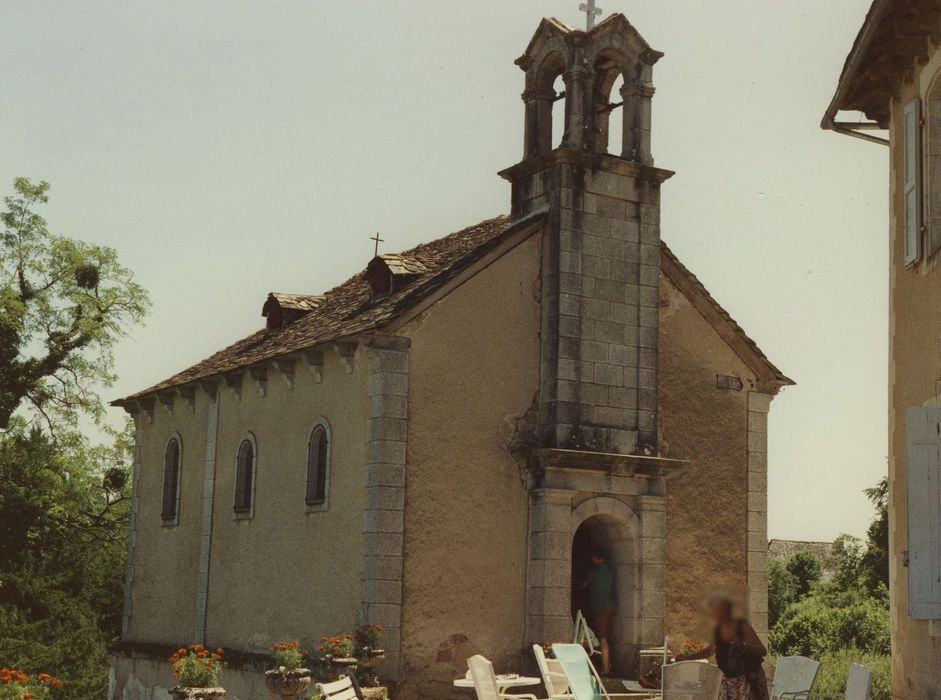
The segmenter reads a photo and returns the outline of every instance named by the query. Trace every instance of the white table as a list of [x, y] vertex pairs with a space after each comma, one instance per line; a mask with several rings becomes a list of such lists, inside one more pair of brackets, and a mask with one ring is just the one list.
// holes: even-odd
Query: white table
[[[497, 686], [501, 692], [509, 688], [537, 685], [541, 683], [541, 679], [535, 677], [519, 676], [513, 674], [505, 675], [496, 675]], [[474, 688], [474, 684], [472, 679], [468, 677], [453, 680], [453, 686], [461, 688]]]

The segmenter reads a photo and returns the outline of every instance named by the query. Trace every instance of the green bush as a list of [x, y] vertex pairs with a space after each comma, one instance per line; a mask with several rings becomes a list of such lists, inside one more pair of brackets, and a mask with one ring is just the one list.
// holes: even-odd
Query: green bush
[[802, 655], [820, 659], [829, 652], [847, 648], [861, 649], [870, 654], [887, 655], [890, 650], [888, 608], [879, 600], [861, 596], [852, 601], [840, 601], [844, 605], [837, 605], [825, 596], [809, 596], [799, 602], [789, 606], [770, 634], [771, 649], [778, 655]]
[[871, 700], [889, 700], [891, 696], [891, 664], [889, 655], [867, 653], [857, 649], [845, 649], [820, 656], [821, 666], [814, 688], [815, 693], [827, 694], [832, 693], [841, 693], [845, 691], [846, 681], [850, 665], [854, 662], [870, 667], [873, 671]]

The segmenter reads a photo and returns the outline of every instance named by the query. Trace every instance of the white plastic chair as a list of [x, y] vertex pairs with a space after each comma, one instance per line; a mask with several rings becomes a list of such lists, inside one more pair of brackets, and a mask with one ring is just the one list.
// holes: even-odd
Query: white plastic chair
[[326, 700], [364, 700], [361, 691], [353, 676], [340, 676], [339, 680], [327, 683], [318, 683], [316, 686], [318, 693]]
[[849, 669], [845, 693], [827, 694], [822, 694], [814, 693], [809, 697], [813, 700], [827, 698], [842, 698], [845, 700], [869, 700], [871, 692], [872, 674], [872, 669], [866, 666], [855, 663], [852, 663]]
[[468, 666], [478, 700], [502, 700], [506, 699], [513, 700], [517, 699], [536, 700], [536, 696], [531, 694], [509, 694], [501, 693], [496, 678], [492, 663], [481, 655], [474, 655], [467, 660]]
[[541, 676], [550, 700], [570, 700], [574, 698], [569, 689], [569, 683], [560, 662], [555, 659], [547, 658], [541, 645], [533, 644], [533, 651]]
[[694, 661], [682, 661], [662, 666], [662, 694], [663, 700], [694, 697], [698, 700], [717, 700], [723, 675], [717, 667], [711, 664]]
[[587, 648], [589, 655], [601, 655], [600, 642], [597, 636], [589, 626], [586, 618], [580, 609], [576, 611], [574, 623], [574, 643], [583, 645]]
[[771, 693], [772, 700], [805, 699], [810, 695], [820, 667], [820, 662], [803, 656], [791, 656], [789, 657], [778, 657], [775, 664], [775, 670]]

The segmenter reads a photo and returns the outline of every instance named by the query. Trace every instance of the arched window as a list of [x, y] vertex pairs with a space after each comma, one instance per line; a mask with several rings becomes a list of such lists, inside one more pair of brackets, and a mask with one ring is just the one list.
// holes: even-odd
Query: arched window
[[254, 439], [249, 435], [240, 443], [237, 455], [236, 486], [234, 509], [236, 513], [251, 513], [253, 504], [255, 473], [257, 457]]
[[311, 432], [308, 447], [307, 474], [306, 500], [307, 506], [325, 506], [327, 499], [327, 495], [329, 464], [329, 435], [326, 425], [322, 422], [317, 424]]
[[180, 438], [174, 434], [167, 443], [165, 453], [163, 490], [162, 499], [162, 520], [169, 523], [176, 522], [178, 518], [180, 489], [180, 475], [182, 450]]

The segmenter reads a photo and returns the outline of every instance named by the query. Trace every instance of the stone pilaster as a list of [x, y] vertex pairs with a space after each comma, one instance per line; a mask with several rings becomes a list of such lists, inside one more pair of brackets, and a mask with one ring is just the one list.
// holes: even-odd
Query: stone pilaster
[[142, 436], [141, 425], [141, 412], [133, 414], [135, 425], [135, 442], [131, 480], [131, 501], [130, 505], [124, 591], [121, 638], [126, 641], [129, 637], [130, 623], [132, 615], [132, 588], [135, 576], [135, 557], [137, 529], [137, 523], [139, 508], [139, 485], [141, 466]]
[[530, 491], [529, 544], [527, 580], [527, 640], [541, 641], [570, 640], [572, 633], [572, 620], [569, 613], [571, 596], [572, 500], [575, 492], [567, 490], [539, 489]]
[[768, 538], [767, 533], [767, 478], [768, 458], [767, 454], [768, 412], [773, 395], [750, 391], [748, 398], [747, 424], [748, 462], [747, 511], [747, 562], [748, 616], [757, 633], [766, 643], [768, 630], [768, 596], [767, 563]]
[[638, 496], [637, 501], [640, 525], [641, 579], [641, 605], [640, 644], [647, 647], [662, 645], [664, 636], [665, 598], [665, 549], [666, 527], [666, 499], [662, 496]]
[[198, 582], [196, 603], [195, 640], [200, 643], [206, 644], [206, 634], [212, 535], [214, 500], [215, 472], [217, 455], [217, 445], [219, 402], [219, 394], [214, 389], [208, 393], [206, 453], [203, 474], [203, 487], [201, 525], [200, 550], [198, 566]]
[[401, 665], [402, 592], [407, 433], [408, 369], [408, 340], [395, 337], [383, 337], [366, 340], [369, 367], [368, 390], [371, 404], [368, 431], [369, 462], [367, 466], [367, 505], [364, 517], [366, 548], [363, 566], [363, 602], [368, 622], [383, 624], [386, 656], [383, 666], [384, 675], [394, 680], [399, 677]]

